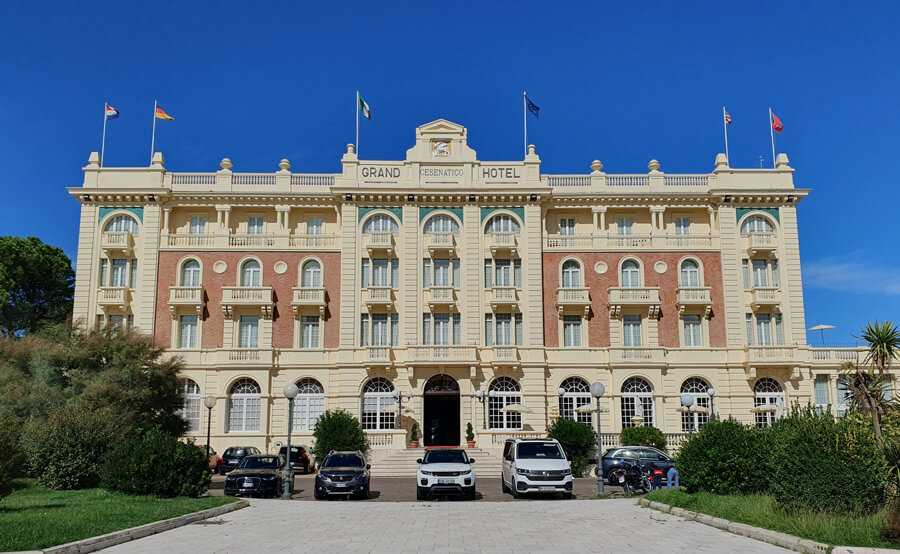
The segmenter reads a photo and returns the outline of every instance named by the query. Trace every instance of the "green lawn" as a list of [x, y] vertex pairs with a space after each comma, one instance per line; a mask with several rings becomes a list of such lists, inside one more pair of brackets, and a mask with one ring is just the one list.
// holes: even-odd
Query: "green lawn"
[[0, 552], [8, 551], [41, 549], [136, 526], [230, 503], [236, 499], [225, 497], [182, 498], [164, 499], [141, 496], [129, 496], [100, 489], [93, 489], [74, 491], [56, 491], [39, 486], [34, 480], [16, 480], [14, 492], [0, 501]]
[[717, 495], [703, 492], [691, 494], [678, 490], [660, 490], [650, 492], [646, 499], [729, 520], [776, 531], [837, 546], [898, 548], [882, 538], [880, 533], [885, 515], [884, 510], [870, 516], [837, 515], [817, 513], [787, 514], [776, 510], [774, 498], [764, 495]]

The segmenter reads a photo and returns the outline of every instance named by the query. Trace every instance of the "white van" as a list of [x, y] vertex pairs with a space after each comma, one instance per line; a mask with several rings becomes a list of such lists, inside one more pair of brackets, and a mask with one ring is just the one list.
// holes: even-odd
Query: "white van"
[[564, 497], [571, 498], [573, 489], [573, 476], [564, 452], [558, 441], [554, 439], [507, 439], [504, 446], [502, 464], [502, 489], [505, 494], [511, 492], [514, 498], [518, 498], [525, 493], [561, 493]]

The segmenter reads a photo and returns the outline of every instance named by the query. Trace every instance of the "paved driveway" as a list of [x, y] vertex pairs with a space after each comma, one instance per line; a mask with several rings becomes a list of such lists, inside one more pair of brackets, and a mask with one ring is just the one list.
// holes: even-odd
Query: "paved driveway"
[[151, 553], [336, 552], [505, 552], [519, 554], [524, 552], [701, 553], [726, 553], [731, 554], [781, 552], [785, 550], [697, 523], [636, 506], [634, 499], [547, 502], [533, 501], [504, 503], [478, 502], [287, 502], [279, 500], [252, 500], [250, 507], [227, 514], [217, 521], [190, 525], [110, 548], [105, 552], [134, 554]]

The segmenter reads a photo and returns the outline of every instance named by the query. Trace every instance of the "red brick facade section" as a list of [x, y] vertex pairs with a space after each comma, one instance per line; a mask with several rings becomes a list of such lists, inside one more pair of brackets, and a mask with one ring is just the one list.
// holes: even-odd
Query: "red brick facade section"
[[[659, 324], [659, 346], [680, 347], [678, 309], [676, 305], [681, 260], [687, 257], [695, 258], [701, 262], [702, 286], [711, 287], [712, 310], [709, 321], [710, 347], [722, 347], [726, 346], [721, 260], [719, 253], [643, 252], [638, 254], [620, 253], [553, 252], [543, 254], [544, 322], [544, 341], [546, 347], [558, 347], [560, 343], [558, 333], [557, 289], [560, 281], [560, 265], [565, 258], [575, 258], [581, 261], [584, 283], [590, 290], [591, 309], [588, 318], [588, 347], [610, 347], [608, 300], [608, 287], [619, 286], [618, 268], [623, 257], [635, 258], [641, 263], [645, 287], [659, 286], [661, 309]], [[667, 271], [662, 274], [655, 273], [654, 266], [660, 260], [667, 264]], [[598, 274], [593, 267], [602, 260], [608, 267], [606, 274]]]
[[[339, 343], [340, 265], [340, 254], [333, 252], [262, 252], [251, 254], [262, 263], [263, 286], [272, 286], [275, 305], [273, 320], [273, 348], [289, 349], [294, 347], [294, 326], [297, 322], [294, 317], [291, 304], [294, 287], [299, 286], [300, 262], [306, 258], [313, 257], [321, 261], [327, 305], [322, 328], [324, 348], [337, 348]], [[169, 287], [178, 285], [178, 271], [183, 259], [192, 258], [198, 259], [202, 266], [202, 280], [206, 302], [202, 326], [201, 349], [222, 348], [225, 320], [220, 306], [223, 286], [238, 286], [239, 264], [252, 253], [242, 252], [205, 252], [161, 252], [159, 256], [158, 291], [156, 306], [156, 342], [162, 347], [171, 348], [172, 320], [168, 305]], [[213, 266], [219, 259], [227, 263], [227, 269], [221, 275], [213, 271]], [[274, 266], [277, 261], [284, 261], [289, 269], [282, 275], [275, 273]], [[260, 344], [261, 349], [268, 346]]]

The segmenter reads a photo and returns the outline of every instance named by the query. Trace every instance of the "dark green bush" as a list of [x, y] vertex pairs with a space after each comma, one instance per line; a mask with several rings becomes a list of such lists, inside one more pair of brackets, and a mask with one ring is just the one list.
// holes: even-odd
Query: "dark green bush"
[[21, 422], [12, 418], [0, 418], [0, 498], [9, 494], [12, 480], [20, 475], [23, 458], [19, 444], [20, 436], [22, 427]]
[[771, 454], [768, 448], [766, 434], [731, 419], [723, 421], [709, 421], [682, 446], [675, 461], [680, 478], [680, 484], [690, 492], [705, 491], [717, 494], [749, 494], [766, 492], [769, 487], [769, 463], [767, 459]]
[[76, 409], [61, 407], [51, 410], [44, 418], [33, 417], [25, 424], [20, 442], [30, 472], [36, 475], [40, 484], [49, 488], [60, 490], [90, 488], [97, 486], [100, 480], [99, 473], [106, 455], [110, 448], [124, 437], [121, 421], [121, 414], [111, 408], [90, 409], [83, 407]]
[[664, 434], [658, 428], [651, 426], [636, 426], [634, 427], [626, 428], [622, 430], [620, 439], [623, 446], [648, 446], [656, 448], [663, 451], [667, 450], [667, 442]]
[[830, 414], [818, 414], [810, 408], [794, 409], [790, 416], [778, 421], [770, 431], [772, 444], [769, 454], [773, 473], [770, 490], [780, 508], [790, 511], [808, 510], [841, 513], [870, 514], [883, 507], [888, 476], [887, 463], [867, 428], [862, 428], [852, 420], [836, 419]]
[[369, 447], [367, 438], [358, 419], [348, 412], [339, 409], [334, 411], [327, 411], [321, 415], [315, 425], [313, 433], [316, 442], [313, 449], [313, 453], [317, 462], [323, 460], [331, 450], [343, 450], [368, 452]]
[[597, 437], [590, 425], [559, 417], [548, 429], [548, 436], [559, 441], [569, 461], [573, 476], [578, 477], [582, 476], [589, 463], [590, 453], [596, 446]]
[[208, 490], [211, 476], [205, 451], [192, 443], [186, 443], [158, 428], [144, 431], [139, 431], [116, 445], [107, 455], [101, 473], [101, 485], [104, 489], [135, 495], [151, 495], [161, 497], [187, 496], [195, 498]]

